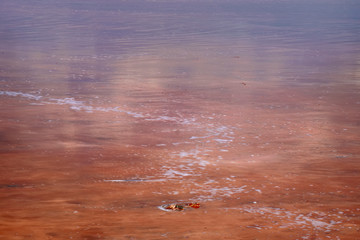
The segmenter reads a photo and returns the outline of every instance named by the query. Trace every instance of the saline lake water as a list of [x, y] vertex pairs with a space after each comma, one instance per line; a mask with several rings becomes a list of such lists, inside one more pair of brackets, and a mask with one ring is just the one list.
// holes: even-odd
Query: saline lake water
[[[85, 0], [1, 0], [0, 8], [0, 239], [100, 239], [104, 240], [131, 239], [291, 239], [354, 240], [360, 235], [360, 2], [355, 0], [253, 0]], [[200, 208], [186, 208], [182, 211], [165, 211], [163, 205], [171, 204], [200, 203]]]

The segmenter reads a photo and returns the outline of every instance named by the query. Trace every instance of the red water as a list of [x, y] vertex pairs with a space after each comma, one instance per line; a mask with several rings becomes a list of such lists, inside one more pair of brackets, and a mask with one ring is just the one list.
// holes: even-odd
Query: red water
[[[337, 239], [352, 239], [359, 234], [359, 170], [358, 97], [355, 90], [356, 86], [308, 88], [283, 88], [261, 84], [251, 84], [241, 85], [236, 90], [240, 94], [231, 96], [214, 89], [203, 91], [151, 92], [158, 97], [152, 103], [144, 103], [140, 106], [142, 117], [100, 109], [110, 107], [102, 104], [92, 106], [91, 112], [70, 109], [74, 103], [62, 104], [46, 98], [36, 100], [20, 95], [14, 97], [8, 92], [2, 95], [2, 111], [1, 212], [1, 236], [5, 239], [65, 239], [69, 238], [88, 239], [182, 239], [302, 239]], [[189, 202], [201, 203], [200, 209], [188, 209], [183, 212], [165, 212], [157, 208], [163, 204]], [[232, 104], [222, 104], [220, 99], [230, 99]]]
[[[341, 239], [356, 240], [360, 234], [360, 145], [360, 99], [357, 47], [348, 42], [319, 44], [315, 41], [308, 45], [303, 42], [286, 43], [292, 35], [278, 36], [282, 43], [248, 39], [237, 36], [244, 28], [230, 28], [231, 19], [204, 11], [186, 13], [188, 17], [204, 16], [225, 28], [224, 32], [205, 30], [197, 35], [188, 33], [200, 26], [188, 24], [186, 17], [178, 19], [181, 26], [161, 29], [160, 33], [175, 31], [173, 37], [161, 40], [146, 32], [146, 19], [156, 20], [171, 19], [174, 13], [132, 11], [139, 6], [124, 4], [130, 8], [118, 12], [112, 9], [94, 9], [68, 3], [52, 7], [36, 4], [22, 8], [16, 3], [5, 1], [3, 11], [6, 21], [0, 23], [1, 31], [12, 26], [16, 29], [1, 41], [0, 138], [0, 239]], [[139, 36], [128, 31], [129, 43], [122, 39], [118, 42], [102, 33], [100, 29], [118, 29], [110, 24], [118, 18], [134, 20], [128, 29], [141, 29]], [[187, 208], [183, 211], [165, 211], [161, 206], [174, 203], [182, 204], [200, 202], [200, 208]], [[53, 21], [61, 36], [48, 34], [47, 22], [29, 27], [27, 23], [39, 23], [42, 14]], [[281, 31], [253, 23], [257, 30], [271, 29], [281, 35]], [[86, 33], [91, 30], [98, 38], [96, 44]], [[227, 30], [236, 30], [235, 36], [227, 36]], [[85, 29], [87, 19], [95, 24]], [[185, 42], [172, 42], [177, 37]], [[245, 28], [250, 26], [246, 15]], [[102, 16], [104, 10], [112, 14]], [[83, 41], [72, 43], [77, 37]], [[248, 37], [259, 36], [250, 32]], [[351, 36], [341, 32], [344, 38]]]

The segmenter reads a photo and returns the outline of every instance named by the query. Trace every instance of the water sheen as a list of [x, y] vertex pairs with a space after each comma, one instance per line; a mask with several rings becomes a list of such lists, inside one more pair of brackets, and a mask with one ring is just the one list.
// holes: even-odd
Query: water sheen
[[[353, 0], [338, 1], [332, 0], [300, 1], [264, 0], [193, 0], [72, 1], [2, 0], [0, 4], [0, 199], [0, 238], [9, 239], [318, 239], [355, 239], [360, 230], [359, 214], [360, 70], [360, 2]], [[199, 202], [199, 209], [187, 208], [182, 212], [162, 211], [167, 204], [184, 204]]]

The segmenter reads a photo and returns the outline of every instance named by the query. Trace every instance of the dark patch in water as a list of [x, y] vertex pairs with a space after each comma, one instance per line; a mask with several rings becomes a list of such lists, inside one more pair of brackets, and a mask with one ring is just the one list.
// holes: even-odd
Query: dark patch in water
[[22, 188], [26, 186], [19, 184], [18, 184], [2, 184], [1, 183], [0, 188]]

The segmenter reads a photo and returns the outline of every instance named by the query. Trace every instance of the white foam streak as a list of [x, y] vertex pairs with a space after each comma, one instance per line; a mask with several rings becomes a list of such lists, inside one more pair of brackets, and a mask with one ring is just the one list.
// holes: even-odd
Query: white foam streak
[[316, 229], [319, 230], [329, 230], [336, 224], [341, 223], [339, 222], [331, 221], [330, 223], [323, 221], [325, 220], [323, 216], [324, 216], [328, 215], [324, 213], [319, 214], [322, 215], [316, 218], [310, 215], [306, 216], [302, 214], [295, 212], [288, 211], [283, 209], [275, 208], [262, 207], [260, 208], [246, 208], [240, 209], [238, 210], [242, 210], [246, 212], [264, 215], [264, 214], [268, 214], [272, 215], [277, 218], [282, 219], [286, 219], [287, 221], [283, 223], [281, 227], [283, 228], [287, 228], [291, 226], [299, 225], [306, 226], [311, 226]]
[[96, 107], [88, 105], [87, 105], [82, 101], [75, 100], [74, 98], [60, 98], [46, 97], [39, 95], [30, 94], [26, 93], [10, 91], [0, 91], [0, 95], [4, 95], [14, 97], [21, 97], [33, 100], [38, 100], [36, 101], [42, 100], [41, 103], [44, 104], [67, 105], [69, 106], [69, 108], [75, 111], [84, 111], [89, 113], [97, 111], [98, 112], [113, 112], [124, 113], [135, 118], [143, 118], [147, 117], [147, 115], [140, 113], [132, 111], [123, 110], [118, 107], [106, 107], [108, 108], [100, 107]]
[[191, 176], [192, 174], [187, 172], [183, 172], [172, 169], [169, 169], [169, 171], [168, 169], [164, 175], [167, 177], [173, 178], [179, 176], [183, 177], [186, 176]]
[[24, 93], [20, 92], [8, 91], [0, 91], [0, 95], [4, 95], [16, 97], [18, 96], [30, 99], [37, 100], [39, 100], [43, 97], [41, 96], [40, 96], [32, 94]]

